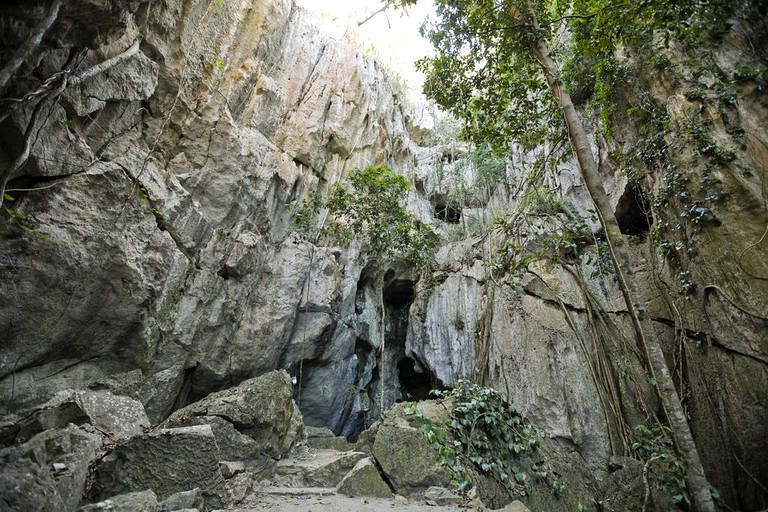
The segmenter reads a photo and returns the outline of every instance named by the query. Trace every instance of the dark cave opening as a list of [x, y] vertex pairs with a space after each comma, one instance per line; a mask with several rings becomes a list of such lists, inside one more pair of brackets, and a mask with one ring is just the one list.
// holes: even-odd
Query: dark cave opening
[[434, 205], [434, 217], [444, 222], [454, 224], [458, 224], [461, 219], [461, 210], [445, 203], [439, 202]]
[[648, 203], [646, 198], [639, 187], [628, 185], [617, 204], [615, 214], [621, 233], [626, 235], [635, 236], [643, 236], [649, 231], [653, 221]]
[[394, 279], [385, 286], [383, 292], [383, 299], [386, 305], [396, 308], [403, 308], [411, 305], [414, 299], [414, 281], [403, 279]]
[[410, 357], [405, 357], [398, 362], [398, 371], [401, 394], [404, 400], [409, 401], [429, 399], [431, 390], [438, 386], [433, 385], [430, 373], [424, 370]]

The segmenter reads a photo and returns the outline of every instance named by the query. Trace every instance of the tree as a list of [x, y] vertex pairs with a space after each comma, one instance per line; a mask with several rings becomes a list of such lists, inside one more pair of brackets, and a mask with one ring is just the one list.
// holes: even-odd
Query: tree
[[687, 2], [645, 2], [593, 0], [576, 0], [573, 4], [551, 0], [436, 0], [438, 20], [427, 33], [438, 53], [421, 61], [419, 65], [426, 74], [425, 93], [450, 112], [466, 120], [466, 135], [476, 141], [489, 142], [499, 149], [507, 148], [512, 141], [526, 148], [532, 148], [545, 141], [553, 130], [565, 128], [605, 237], [618, 281], [633, 327], [637, 344], [643, 351], [679, 452], [687, 464], [687, 481], [696, 509], [702, 512], [715, 511], [710, 490], [689, 425], [637, 282], [633, 274], [624, 240], [605, 191], [586, 131], [563, 80], [552, 48], [565, 47], [562, 22], [574, 21], [569, 34], [576, 49], [593, 56], [613, 52], [618, 45], [635, 42], [673, 25], [693, 13]]
[[377, 258], [401, 259], [412, 265], [421, 266], [428, 262], [435, 243], [434, 233], [429, 227], [418, 222], [401, 204], [410, 186], [408, 180], [385, 166], [369, 166], [365, 168], [353, 170], [348, 177], [352, 185], [351, 191], [338, 184], [332, 187], [327, 200], [321, 205], [327, 209], [331, 221], [324, 231], [344, 241], [353, 238], [362, 240], [368, 253]]

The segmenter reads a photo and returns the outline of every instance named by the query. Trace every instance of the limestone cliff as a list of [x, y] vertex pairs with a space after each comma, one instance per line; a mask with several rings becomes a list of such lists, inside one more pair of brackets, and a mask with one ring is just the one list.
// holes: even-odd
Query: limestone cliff
[[[302, 360], [348, 365], [355, 358], [354, 301], [362, 266], [356, 253], [313, 247], [294, 238], [290, 209], [310, 192], [329, 188], [354, 167], [383, 162], [411, 174], [422, 150], [408, 131], [412, 121], [398, 90], [379, 65], [346, 43], [334, 41], [317, 32], [305, 13], [288, 0], [261, 2], [65, 2], [41, 44], [30, 53], [3, 95], [16, 98], [37, 90], [39, 95], [6, 104], [2, 133], [4, 160], [11, 161], [28, 145], [30, 156], [10, 177], [3, 230], [1, 283], [3, 299], [2, 393], [4, 413], [37, 402], [66, 387], [110, 386], [140, 396], [155, 422], [192, 399], [278, 367], [295, 369]], [[4, 61], [32, 33], [48, 7], [42, 3], [3, 7], [3, 30], [17, 38], [4, 46]], [[45, 89], [44, 79], [63, 69], [71, 76], [130, 51], [136, 44], [140, 50], [110, 68], [61, 91]]]
[[[306, 422], [354, 438], [387, 406], [467, 376], [505, 391], [521, 411], [563, 446], [578, 451], [600, 478], [607, 472], [610, 456], [628, 455], [633, 427], [658, 410], [611, 274], [600, 274], [596, 240], [577, 240], [582, 256], [565, 265], [533, 264], [508, 287], [488, 265], [509, 238], [509, 231], [454, 229], [504, 212], [508, 228], [525, 165], [507, 165], [503, 187], [458, 207], [445, 202], [455, 184], [442, 182], [438, 168], [456, 158], [456, 151], [432, 146], [391, 77], [351, 44], [324, 36], [291, 0], [67, 0], [63, 2], [13, 2], [0, 7], [0, 62], [11, 62], [31, 35], [43, 33], [1, 89], [0, 132], [1, 177], [8, 178], [0, 228], [0, 414], [6, 415], [43, 403], [63, 389], [105, 389], [141, 400], [153, 424], [198, 399], [280, 367], [295, 377], [294, 395]], [[632, 123], [610, 140], [595, 141], [612, 200], [627, 225], [656, 324], [677, 374], [709, 477], [732, 507], [755, 511], [765, 504], [768, 375], [766, 338], [765, 173], [768, 165], [765, 84], [746, 78], [739, 100], [724, 107], [710, 98], [690, 94], [692, 78], [662, 74], [645, 87], [674, 123], [703, 114], [717, 142], [735, 147], [715, 167], [698, 166], [701, 152], [684, 140], [670, 157], [678, 169], [689, 169], [693, 200], [660, 206], [652, 222], [671, 226], [664, 239], [686, 258], [666, 261], [632, 221], [640, 215], [633, 182], [621, 174], [616, 149], [629, 152], [648, 136]], [[343, 181], [353, 168], [386, 163], [413, 181], [408, 208], [447, 237], [431, 270], [412, 269], [400, 262], [376, 263], [357, 244], [345, 249], [296, 237], [295, 211], [303, 199]], [[546, 178], [548, 187], [569, 198], [574, 211], [587, 215], [588, 204], [571, 162]], [[721, 75], [730, 76], [747, 62], [749, 42], [735, 33], [714, 55]], [[556, 226], [535, 220], [518, 245], [536, 247]], [[654, 191], [670, 190], [676, 177], [650, 165], [644, 171]], [[711, 93], [706, 75], [698, 86]]]

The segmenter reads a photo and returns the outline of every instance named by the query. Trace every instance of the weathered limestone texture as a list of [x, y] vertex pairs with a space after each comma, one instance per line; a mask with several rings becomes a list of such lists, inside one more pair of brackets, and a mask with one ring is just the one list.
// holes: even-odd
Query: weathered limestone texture
[[[219, 461], [242, 499], [301, 438], [302, 420], [353, 440], [389, 407], [465, 377], [501, 390], [560, 447], [575, 450], [598, 479], [609, 478], [611, 457], [632, 455], [633, 427], [660, 413], [614, 277], [599, 266], [598, 234], [584, 233], [557, 258], [499, 276], [497, 251], [510, 241], [531, 252], [543, 249], [545, 239], [580, 214], [589, 229], [597, 226], [573, 160], [546, 171], [537, 185], [567, 198], [552, 211], [530, 210], [516, 218], [537, 154], [516, 155], [505, 167], [503, 184], [455, 210], [459, 224], [436, 219], [434, 206], [455, 191], [440, 175], [464, 150], [440, 148], [382, 66], [349, 43], [321, 35], [307, 14], [290, 0], [63, 0], [54, 20], [0, 90], [0, 116], [0, 183], [7, 193], [0, 214], [0, 430], [3, 487], [20, 489], [5, 505], [27, 510], [72, 509], [91, 446], [89, 423], [119, 443], [114, 456], [128, 457], [131, 446], [171, 443], [175, 435], [142, 433], [149, 424], [185, 425], [205, 446], [213, 489], [201, 489], [210, 503], [226, 503]], [[768, 161], [768, 110], [760, 78], [737, 78], [739, 68], [754, 67], [767, 39], [746, 25], [733, 26], [696, 75], [684, 68], [639, 78], [645, 93], [673, 130], [661, 135], [670, 155], [663, 165], [639, 164], [633, 179], [622, 173], [618, 155], [639, 154], [649, 135], [628, 116], [609, 140], [588, 121], [610, 199], [623, 223], [646, 219], [641, 207], [632, 203], [638, 178], [657, 200], [665, 190], [670, 197], [651, 208], [652, 225], [630, 234], [633, 260], [710, 479], [732, 509], [759, 510], [767, 503], [768, 365], [766, 193]], [[373, 259], [360, 244], [336, 248], [315, 233], [300, 235], [295, 216], [303, 201], [342, 182], [355, 167], [387, 164], [414, 182], [407, 198], [408, 209], [443, 236], [435, 265], [425, 270]], [[46, 16], [53, 2], [33, 0], [0, 5], [0, 63], [9, 62]], [[68, 440], [78, 459], [69, 482], [15, 448], [29, 450], [39, 435]], [[378, 449], [382, 464], [410, 465], [410, 458], [388, 461], [385, 451], [407, 434], [407, 446], [420, 451], [415, 433], [401, 425], [383, 424]], [[144, 488], [138, 464], [104, 484], [101, 498]], [[393, 482], [398, 488], [447, 483], [430, 472], [424, 480]], [[159, 501], [184, 488], [163, 481], [155, 491]], [[277, 420], [262, 422], [246, 402], [252, 398]], [[717, 83], [738, 86], [732, 102], [722, 100]], [[272, 391], [245, 390], [263, 375]], [[516, 240], [508, 231], [515, 219], [528, 230]], [[698, 119], [714, 145], [695, 140]]]
[[[92, 2], [67, 0], [44, 39], [5, 88], [4, 96], [22, 96], [43, 86], [41, 81], [64, 68], [75, 74], [116, 58], [119, 62], [66, 88], [62, 94], [45, 88], [46, 119], [32, 113], [39, 95], [12, 106], [0, 129], [4, 160], [14, 160], [29, 141], [30, 157], [8, 177], [9, 206], [14, 213], [0, 224], [0, 289], [6, 300], [0, 306], [4, 342], [0, 350], [0, 412], [7, 413], [45, 402], [59, 390], [91, 386], [129, 392], [141, 400], [151, 421], [160, 422], [175, 409], [213, 392], [280, 367], [295, 371], [307, 360], [307, 380], [313, 376], [312, 360], [334, 368], [355, 358], [355, 335], [352, 331], [356, 286], [362, 268], [356, 252], [314, 246], [296, 239], [292, 209], [311, 193], [325, 191], [356, 166], [387, 163], [404, 174], [413, 173], [423, 150], [412, 139], [408, 128], [422, 132], [406, 108], [403, 94], [381, 67], [350, 45], [321, 35], [304, 12], [289, 0], [247, 1]], [[0, 46], [0, 56], [9, 56], [45, 13], [43, 1], [2, 7], [0, 22], [4, 33], [15, 35]], [[354, 385], [371, 386], [371, 371], [366, 379], [341, 378], [328, 389], [331, 397], [347, 396]], [[72, 48], [89, 49], [73, 63], [66, 60]], [[348, 410], [337, 417], [334, 428], [344, 429]], [[427, 200], [414, 196], [410, 201], [429, 212]], [[24, 141], [33, 124], [41, 136]]]
[[199, 487], [208, 506], [220, 508], [230, 501], [223, 477], [219, 469], [219, 450], [209, 425], [171, 429], [161, 429], [152, 433], [135, 437], [117, 446], [97, 468], [90, 497], [96, 502], [116, 495], [151, 489], [161, 501], [174, 494]]

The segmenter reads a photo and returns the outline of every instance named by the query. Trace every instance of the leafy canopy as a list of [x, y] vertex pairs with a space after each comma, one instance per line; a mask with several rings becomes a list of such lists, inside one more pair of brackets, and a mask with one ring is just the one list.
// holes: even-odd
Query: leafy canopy
[[628, 0], [435, 0], [437, 20], [422, 27], [422, 34], [430, 40], [436, 51], [435, 55], [420, 60], [416, 66], [426, 74], [424, 93], [454, 115], [466, 121], [465, 137], [475, 141], [491, 143], [497, 150], [507, 149], [513, 142], [529, 150], [563, 133], [564, 126], [556, 101], [549, 90], [541, 69], [531, 50], [531, 45], [540, 39], [545, 41], [555, 58], [562, 63], [575, 62], [578, 73], [600, 80], [618, 47], [629, 46], [651, 50], [675, 37], [691, 48], [701, 44], [703, 38], [714, 31], [727, 29], [727, 19], [733, 12], [733, 3], [726, 0], [705, 0], [698, 2], [683, 0], [648, 1]]
[[[436, 236], [431, 229], [414, 218], [402, 204], [410, 187], [408, 180], [385, 166], [369, 166], [362, 169], [354, 169], [349, 176], [351, 190], [337, 184], [331, 188], [328, 198], [324, 201], [315, 200], [311, 205], [305, 203], [302, 210], [310, 206], [316, 211], [323, 207], [327, 209], [330, 221], [322, 233], [341, 242], [348, 242], [355, 238], [362, 240], [368, 252], [378, 257], [401, 259], [420, 267], [428, 262], [434, 249]], [[296, 214], [299, 221], [308, 217], [306, 210]]]

